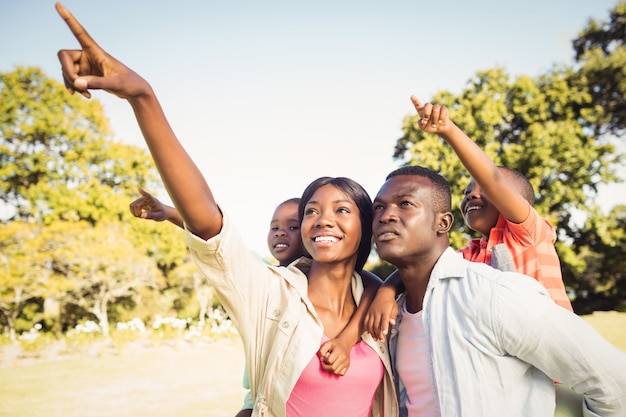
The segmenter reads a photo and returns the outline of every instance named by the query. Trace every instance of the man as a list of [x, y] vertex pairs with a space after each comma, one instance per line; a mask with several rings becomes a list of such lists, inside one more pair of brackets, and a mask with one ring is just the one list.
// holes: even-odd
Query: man
[[626, 416], [626, 354], [610, 344], [580, 317], [560, 307], [551, 300], [544, 287], [535, 280], [519, 273], [499, 271], [487, 265], [468, 261], [449, 246], [448, 232], [453, 223], [449, 183], [442, 177], [430, 169], [415, 166], [399, 168], [390, 174], [375, 198], [373, 232], [380, 257], [397, 268], [405, 289], [398, 301], [399, 314], [390, 338], [390, 345], [398, 378], [400, 394], [409, 416], [553, 416], [555, 409], [555, 380], [584, 396], [583, 415]]

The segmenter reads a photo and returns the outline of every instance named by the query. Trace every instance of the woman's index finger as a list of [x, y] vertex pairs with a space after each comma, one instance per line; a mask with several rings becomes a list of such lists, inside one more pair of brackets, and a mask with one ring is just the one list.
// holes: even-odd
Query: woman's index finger
[[94, 40], [84, 28], [72, 14], [69, 10], [67, 10], [59, 1], [55, 5], [56, 10], [66, 23], [69, 28], [79, 43], [83, 48], [90, 47], [98, 44]]

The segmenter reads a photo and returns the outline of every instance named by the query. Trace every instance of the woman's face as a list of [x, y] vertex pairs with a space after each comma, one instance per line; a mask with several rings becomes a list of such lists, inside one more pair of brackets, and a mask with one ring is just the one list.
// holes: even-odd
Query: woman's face
[[305, 206], [301, 229], [302, 238], [305, 248], [314, 260], [321, 262], [334, 262], [347, 261], [356, 262], [362, 234], [360, 212], [354, 201], [334, 185], [327, 184], [317, 189]]

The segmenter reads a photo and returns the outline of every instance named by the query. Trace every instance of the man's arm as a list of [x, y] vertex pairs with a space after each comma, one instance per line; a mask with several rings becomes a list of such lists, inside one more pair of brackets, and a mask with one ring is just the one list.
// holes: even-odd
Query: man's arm
[[[503, 349], [510, 355], [532, 365], [543, 372], [550, 378], [571, 389], [584, 397], [585, 415], [593, 415], [617, 417], [626, 415], [626, 353], [611, 344], [583, 319], [559, 306], [548, 297], [517, 284], [503, 287], [494, 296], [494, 305], [498, 307], [492, 314]], [[514, 280], [521, 281], [517, 276]]]

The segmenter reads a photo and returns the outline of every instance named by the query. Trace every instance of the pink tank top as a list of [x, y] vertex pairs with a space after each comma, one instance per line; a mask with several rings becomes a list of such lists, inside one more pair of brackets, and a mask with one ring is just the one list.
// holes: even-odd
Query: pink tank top
[[[366, 417], [370, 414], [375, 392], [383, 377], [384, 367], [379, 355], [368, 345], [363, 340], [352, 347], [350, 355], [350, 366], [345, 375], [340, 376], [327, 372], [322, 369], [319, 357], [315, 355], [304, 369], [293, 390], [286, 405], [286, 417]], [[329, 339], [323, 336], [322, 343]]]

